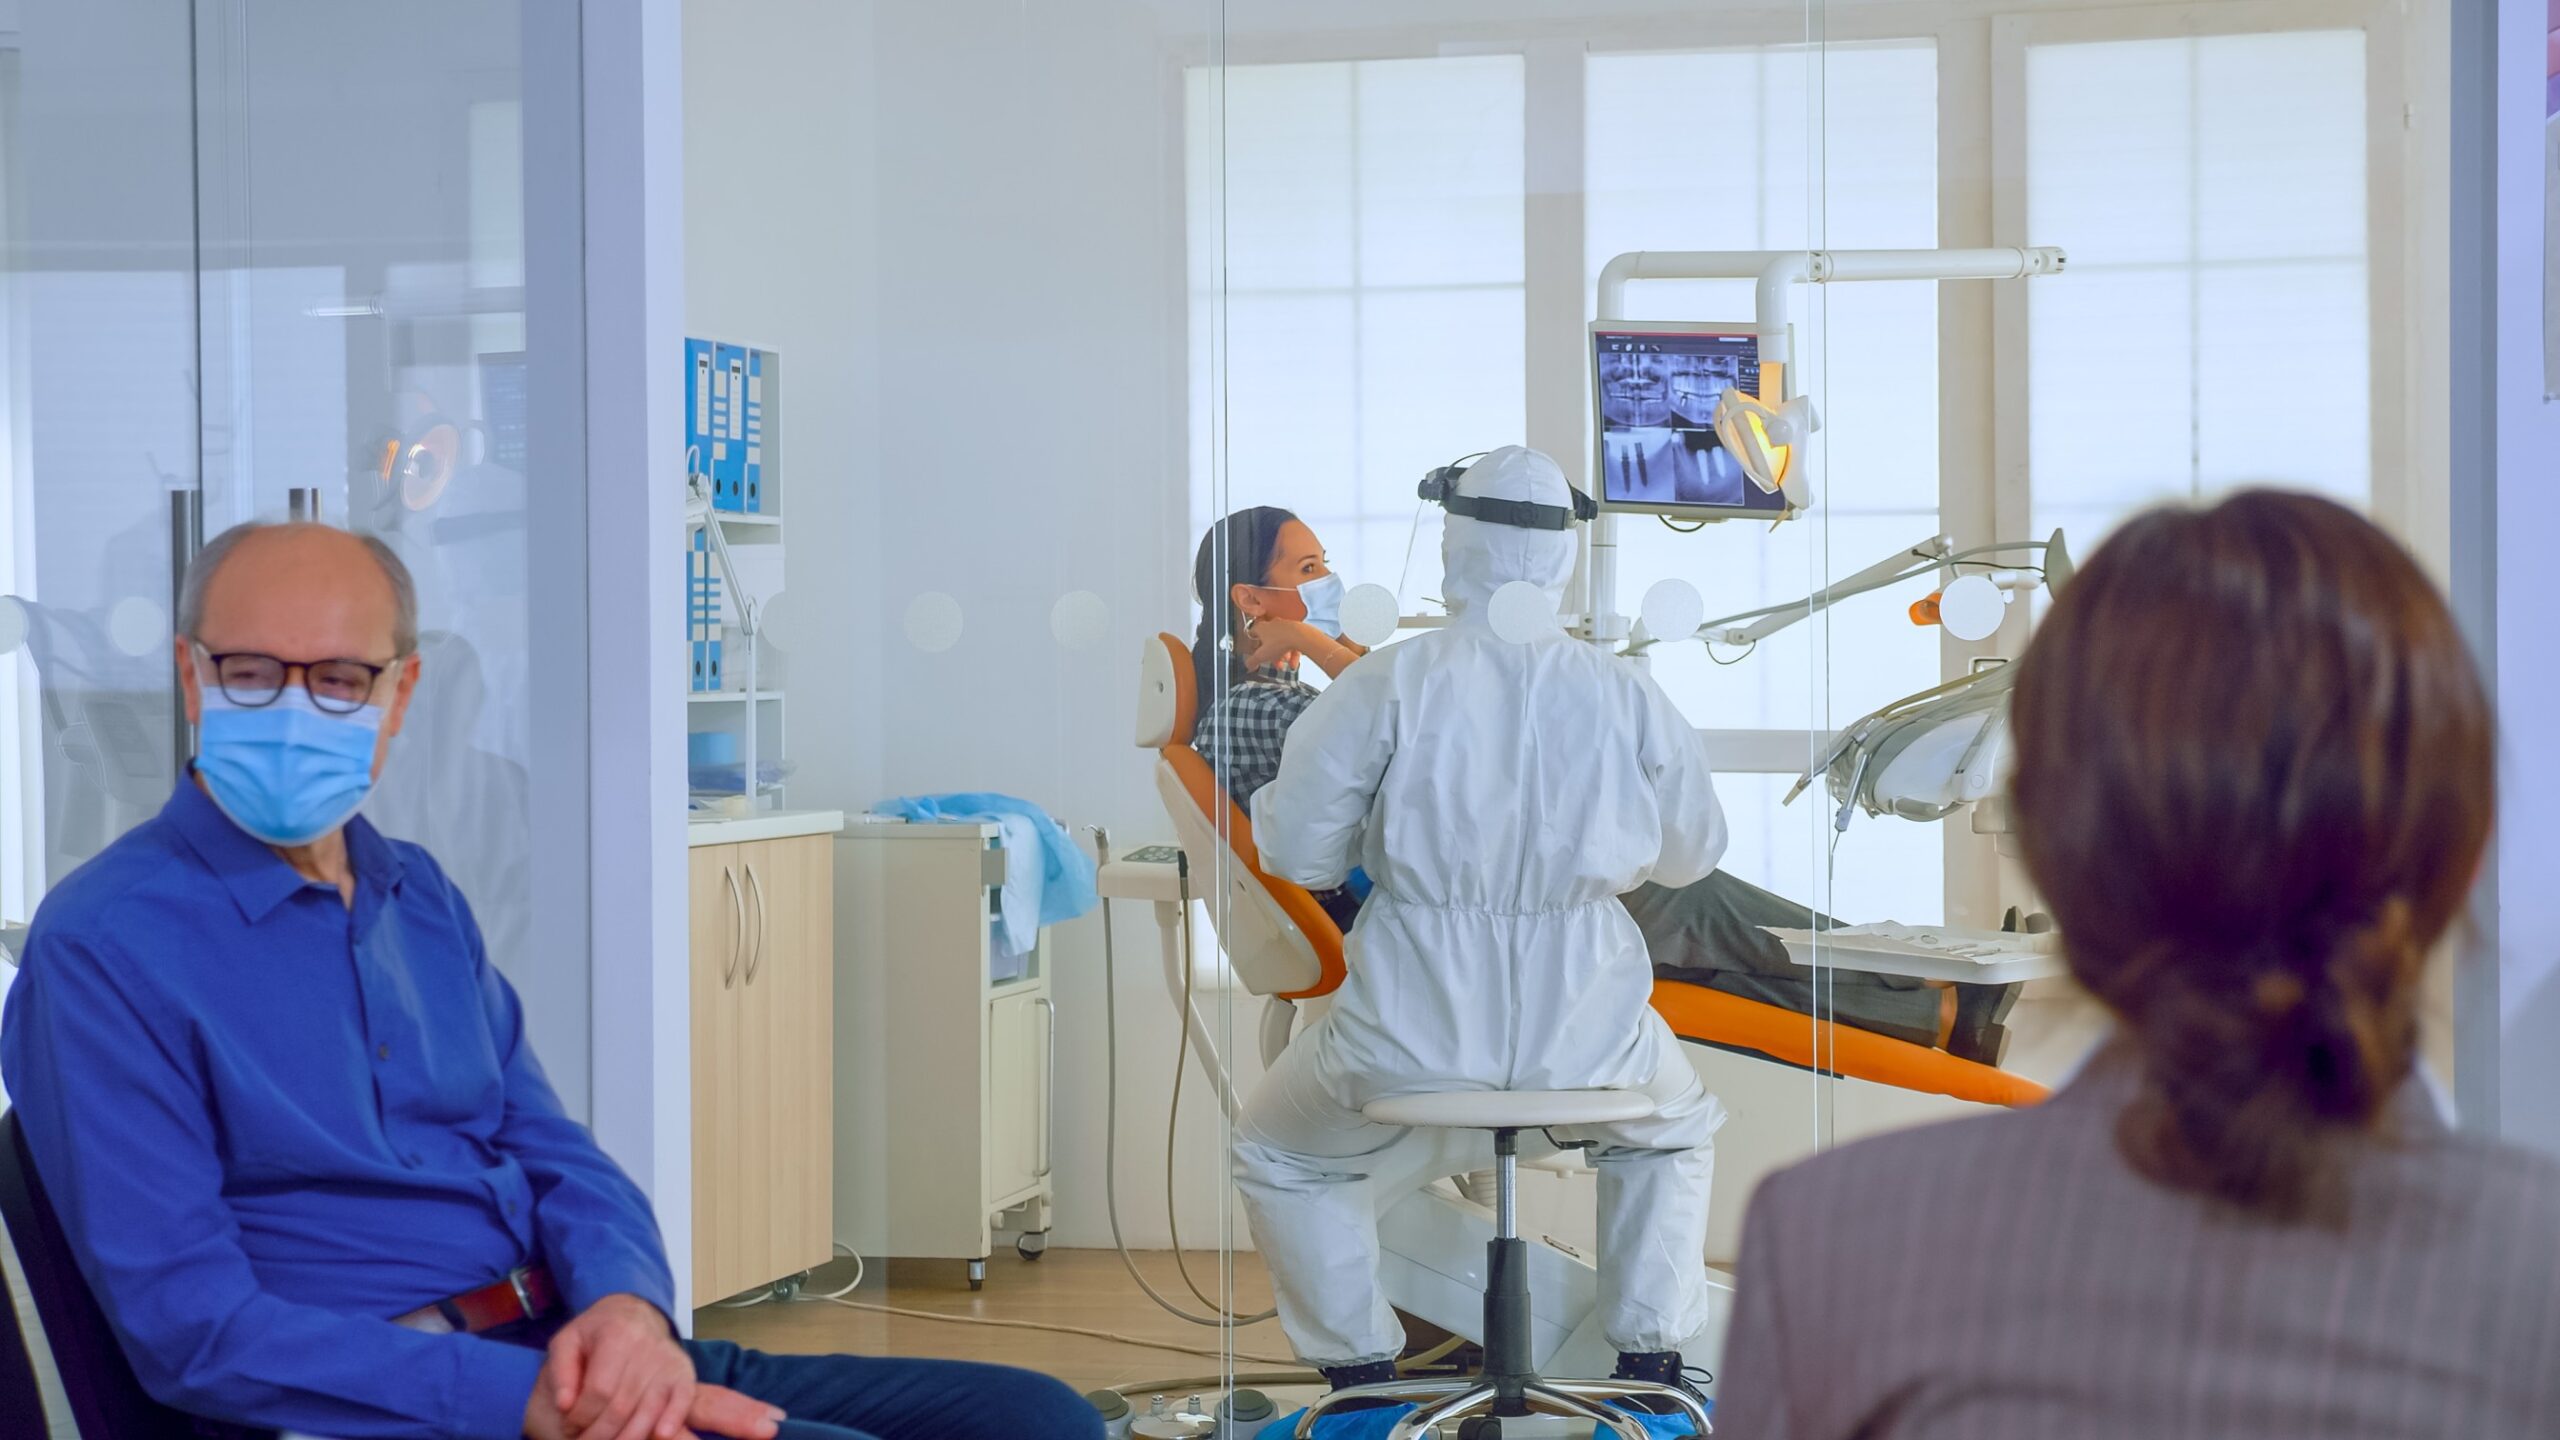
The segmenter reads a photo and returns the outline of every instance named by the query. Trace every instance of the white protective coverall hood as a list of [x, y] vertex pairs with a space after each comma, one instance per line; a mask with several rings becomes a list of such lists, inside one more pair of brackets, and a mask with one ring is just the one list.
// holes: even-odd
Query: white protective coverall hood
[[[1404, 1336], [1377, 1282], [1376, 1213], [1401, 1196], [1374, 1193], [1371, 1174], [1458, 1173], [1490, 1161], [1490, 1138], [1481, 1132], [1404, 1132], [1366, 1122], [1361, 1106], [1392, 1095], [1446, 1090], [1636, 1088], [1654, 1096], [1655, 1118], [1556, 1136], [1591, 1143], [1599, 1175], [1601, 1322], [1620, 1350], [1667, 1351], [1698, 1334], [1708, 1318], [1703, 1253], [1713, 1135], [1724, 1115], [1649, 1002], [1653, 971], [1640, 930], [1616, 897], [1650, 880], [1677, 887], [1706, 877], [1727, 838], [1700, 736], [1641, 668], [1557, 631], [1520, 644], [1499, 637], [1486, 612], [1501, 585], [1526, 580], [1560, 601], [1575, 559], [1575, 532], [1523, 529], [1451, 514], [1444, 536], [1445, 589], [1456, 623], [1366, 656], [1343, 673], [1289, 732], [1279, 777], [1254, 797], [1252, 820], [1264, 867], [1311, 889], [1338, 886], [1357, 863], [1376, 884], [1347, 942], [1348, 977], [1327, 1014], [1289, 1046], [1244, 1111], [1235, 1148], [1239, 1186], [1276, 1287], [1283, 1324], [1302, 1359], [1328, 1367], [1393, 1356]], [[1569, 507], [1568, 483], [1550, 458], [1518, 447], [1493, 452], [1463, 475], [1457, 493]], [[1434, 1147], [1431, 1163], [1418, 1166], [1399, 1146]]]
[[[1579, 548], [1575, 530], [1530, 530], [1452, 514], [1444, 520], [1442, 551], [1444, 574], [1442, 596], [1454, 616], [1481, 615], [1493, 593], [1505, 584], [1522, 581], [1537, 586], [1561, 607]], [[1456, 487], [1459, 496], [1519, 501], [1570, 509], [1571, 487], [1551, 457], [1515, 445], [1491, 452], [1464, 471]]]

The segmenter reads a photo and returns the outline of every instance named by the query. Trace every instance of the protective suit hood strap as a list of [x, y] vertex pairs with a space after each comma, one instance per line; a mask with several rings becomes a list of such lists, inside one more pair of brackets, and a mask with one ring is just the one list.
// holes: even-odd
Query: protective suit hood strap
[[1514, 528], [1557, 532], [1597, 517], [1598, 505], [1589, 495], [1577, 489], [1570, 489], [1570, 507], [1486, 496], [1468, 496], [1458, 493], [1458, 485], [1472, 460], [1483, 457], [1472, 456], [1428, 472], [1418, 487], [1419, 498], [1440, 504], [1448, 513]]
[[1491, 523], [1529, 530], [1562, 531], [1597, 514], [1596, 505], [1583, 492], [1575, 491], [1572, 507], [1545, 505], [1532, 502], [1450, 494], [1440, 501], [1448, 512]]

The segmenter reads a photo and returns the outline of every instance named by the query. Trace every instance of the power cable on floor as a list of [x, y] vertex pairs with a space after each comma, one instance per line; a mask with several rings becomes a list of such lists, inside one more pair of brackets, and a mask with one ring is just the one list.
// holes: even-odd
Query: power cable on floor
[[[1228, 1351], [1155, 1340], [1077, 1326], [960, 1315], [839, 1299], [822, 1301], [853, 1310], [905, 1318], [993, 1328], [1046, 1332], [1095, 1339], [1131, 1346], [1220, 1360], [1230, 1359]], [[1295, 1363], [1291, 1358], [1233, 1352], [1233, 1359], [1268, 1365], [1287, 1365]]]

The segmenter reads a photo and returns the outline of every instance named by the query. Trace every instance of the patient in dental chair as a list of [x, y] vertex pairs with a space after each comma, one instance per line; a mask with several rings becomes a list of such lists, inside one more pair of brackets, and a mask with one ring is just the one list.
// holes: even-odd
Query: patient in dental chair
[[[1204, 712], [1196, 723], [1194, 746], [1240, 807], [1278, 774], [1287, 731], [1320, 693], [1298, 677], [1303, 662], [1336, 676], [1368, 652], [1338, 635], [1341, 588], [1312, 529], [1285, 509], [1258, 506], [1229, 516], [1204, 536], [1195, 559], [1194, 592], [1203, 609], [1191, 651]], [[1645, 885], [1621, 899], [1644, 932], [1657, 978], [1701, 986], [1809, 1015], [1815, 1012], [1814, 972], [1793, 963], [1782, 944], [1760, 927], [1827, 928], [1837, 923], [1803, 905], [1719, 872], [1685, 888]], [[2006, 1019], [2019, 987], [1950, 985], [1899, 976], [1835, 970], [1822, 984], [1825, 1012], [1839, 1023], [1996, 1066], [2007, 1046]], [[1339, 927], [1351, 929], [1361, 898], [1348, 888], [1315, 896]]]

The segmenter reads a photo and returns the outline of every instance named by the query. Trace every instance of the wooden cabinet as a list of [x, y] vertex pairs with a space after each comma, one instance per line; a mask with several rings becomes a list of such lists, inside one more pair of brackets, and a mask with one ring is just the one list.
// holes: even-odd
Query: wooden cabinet
[[823, 1264], [832, 1256], [833, 1030], [834, 934], [831, 834], [695, 846], [690, 852], [692, 1049], [694, 1116], [694, 1291], [697, 1303], [708, 1303]]

